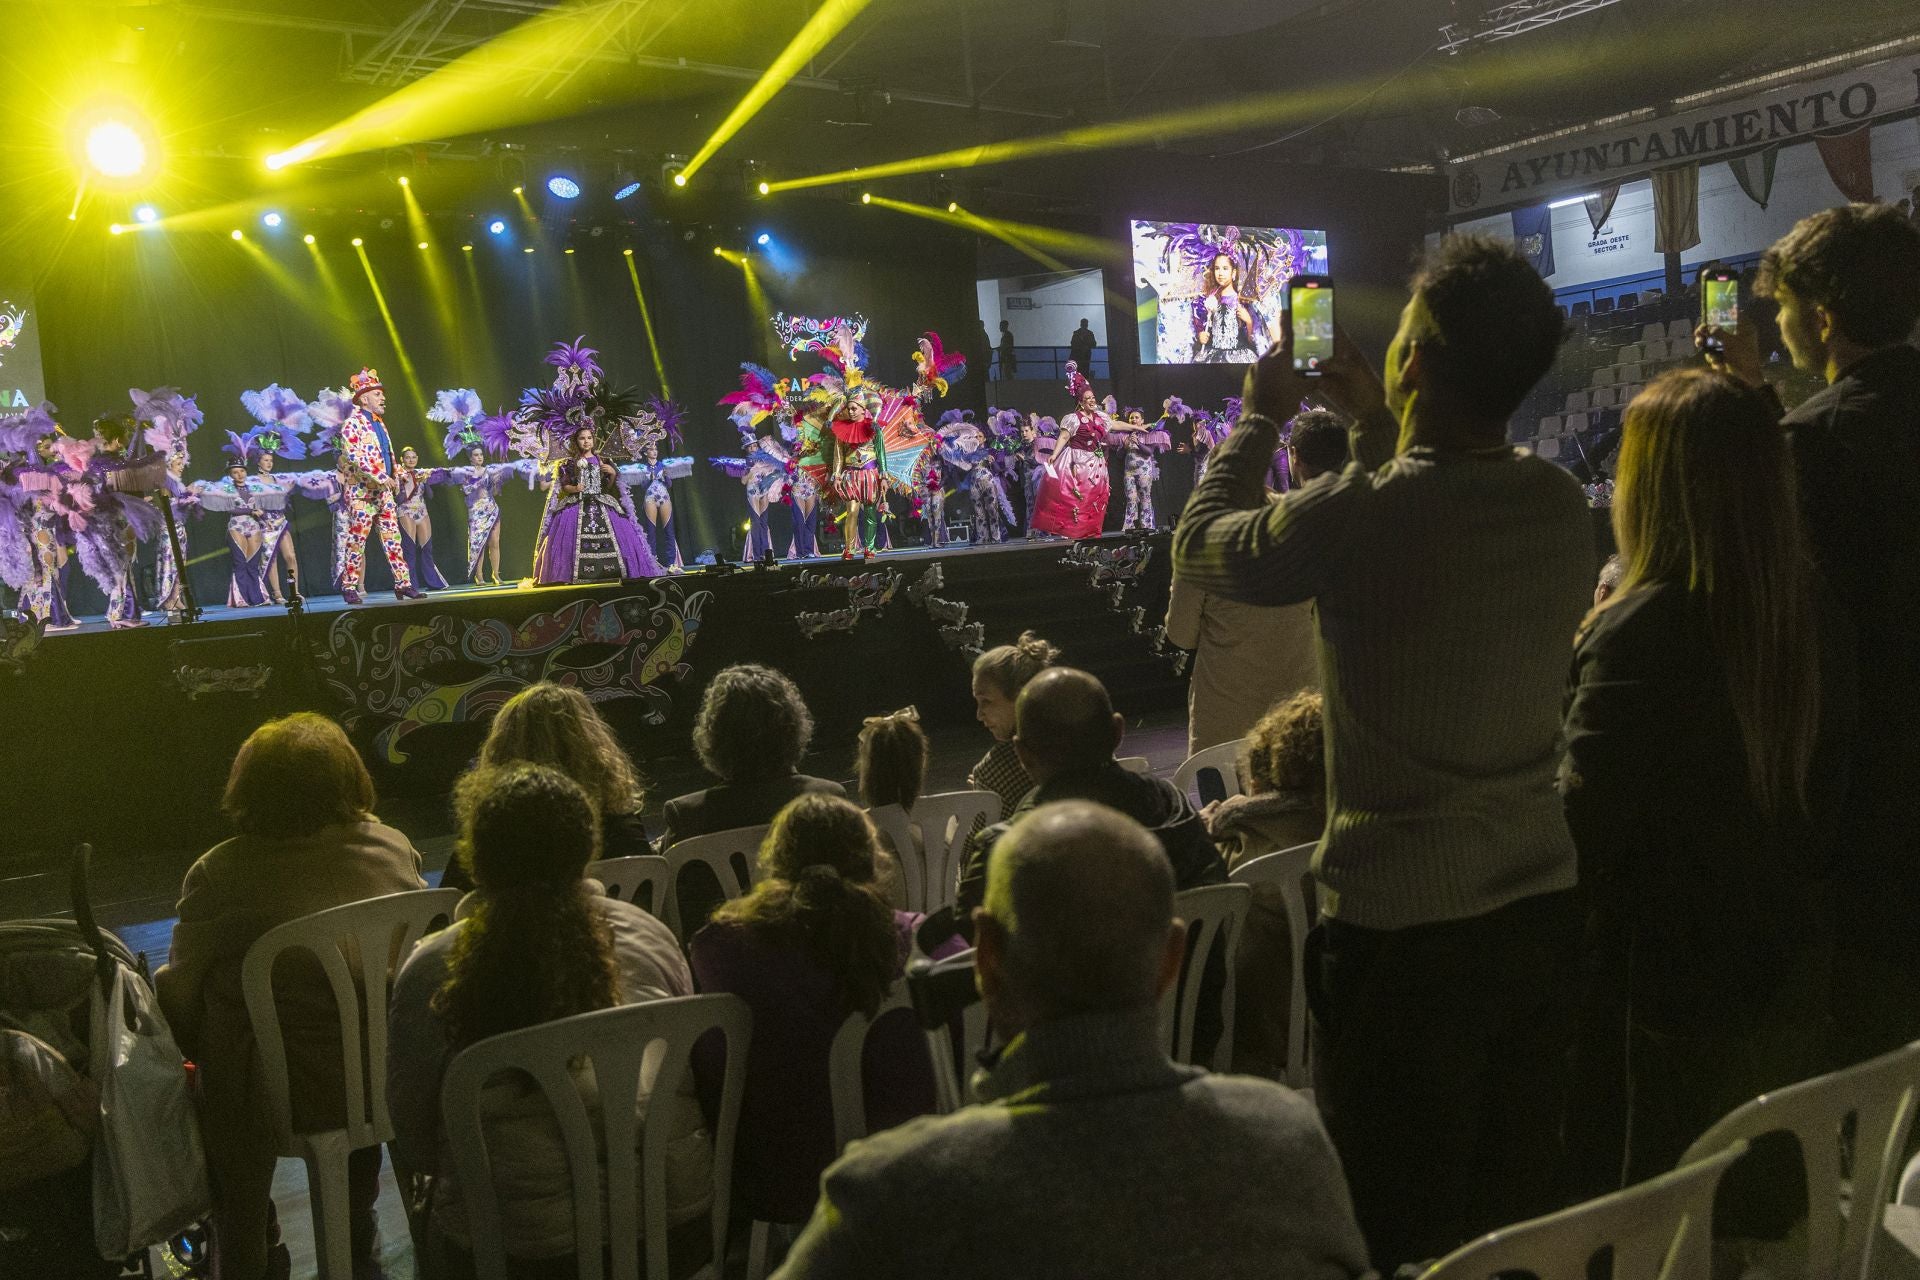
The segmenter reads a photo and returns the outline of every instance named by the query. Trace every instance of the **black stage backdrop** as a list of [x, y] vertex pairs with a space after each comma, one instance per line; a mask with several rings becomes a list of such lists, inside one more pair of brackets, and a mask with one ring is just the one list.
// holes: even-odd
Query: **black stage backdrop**
[[[684, 451], [698, 459], [694, 476], [676, 487], [676, 527], [687, 560], [712, 546], [737, 557], [746, 513], [741, 487], [704, 460], [739, 453], [738, 437], [714, 401], [737, 386], [738, 362], [752, 358], [782, 373], [816, 373], [817, 357], [791, 362], [774, 350], [769, 317], [751, 310], [742, 269], [712, 253], [716, 245], [751, 253], [769, 310], [866, 314], [873, 376], [898, 385], [910, 379], [913, 341], [929, 328], [956, 344], [976, 321], [973, 235], [870, 208], [817, 199], [753, 206], [724, 204], [678, 209], [674, 223], [576, 237], [576, 253], [516, 221], [512, 235], [495, 238], [476, 222], [466, 236], [437, 228], [430, 249], [420, 250], [402, 218], [386, 231], [291, 216], [276, 233], [253, 227], [236, 243], [224, 229], [69, 238], [37, 278], [48, 392], [69, 430], [81, 434], [95, 415], [128, 409], [127, 388], [172, 385], [197, 396], [208, 421], [192, 442], [191, 479], [220, 475], [224, 430], [250, 427], [239, 393], [277, 381], [311, 399], [322, 386], [340, 386], [365, 363], [378, 368], [389, 391], [389, 423], [396, 445], [415, 444], [427, 466], [439, 462], [443, 427], [422, 417], [437, 389], [475, 386], [491, 411], [514, 404], [523, 388], [551, 381], [541, 359], [555, 341], [584, 335], [616, 383], [661, 391], [622, 249], [631, 245], [672, 395], [689, 411]], [[194, 586], [206, 603], [225, 600], [227, 569], [222, 521], [217, 517], [187, 522]], [[504, 498], [503, 572], [522, 576], [531, 564], [541, 495], [511, 483]], [[452, 582], [465, 579], [464, 510], [450, 485], [432, 498], [437, 561]], [[325, 593], [328, 518], [321, 504], [296, 500], [297, 552], [312, 589]], [[364, 234], [364, 248], [422, 395], [418, 401], [350, 236]], [[74, 573], [77, 610], [99, 612], [93, 588]], [[384, 561], [371, 552], [369, 588], [387, 588]], [[752, 243], [762, 229], [775, 238], [764, 250]]]

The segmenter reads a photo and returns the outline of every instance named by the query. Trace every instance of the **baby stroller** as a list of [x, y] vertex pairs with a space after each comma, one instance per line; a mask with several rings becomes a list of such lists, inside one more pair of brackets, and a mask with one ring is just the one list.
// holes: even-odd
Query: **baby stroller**
[[[126, 1259], [102, 1259], [95, 1216], [96, 1160], [110, 1160], [103, 1132], [102, 1080], [113, 1047], [94, 1043], [104, 1007], [124, 1007], [123, 1024], [159, 1020], [143, 955], [137, 959], [118, 938], [96, 926], [87, 885], [90, 847], [82, 844], [76, 852], [69, 883], [76, 919], [43, 918], [0, 923], [0, 1276], [69, 1277], [79, 1280], [134, 1275], [154, 1277], [152, 1251], [135, 1239]], [[164, 1276], [204, 1274], [205, 1231], [197, 1222], [158, 1241]], [[205, 1186], [198, 1149], [186, 1153], [159, 1152], [155, 1164], [177, 1163], [180, 1187]], [[144, 1124], [138, 1107], [104, 1121], [109, 1126]], [[119, 1134], [129, 1142], [143, 1135]]]

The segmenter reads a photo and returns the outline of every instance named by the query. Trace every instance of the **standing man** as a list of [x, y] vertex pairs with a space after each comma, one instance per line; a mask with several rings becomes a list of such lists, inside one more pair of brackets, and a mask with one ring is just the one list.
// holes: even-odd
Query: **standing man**
[[1069, 343], [1071, 357], [1086, 376], [1092, 377], [1092, 358], [1097, 345], [1097, 340], [1090, 327], [1090, 319], [1082, 318], [1078, 329], [1071, 335]]
[[364, 576], [366, 544], [376, 523], [393, 578], [396, 599], [424, 599], [424, 594], [412, 585], [403, 554], [396, 510], [397, 481], [392, 446], [382, 418], [387, 400], [377, 372], [367, 367], [348, 381], [354, 409], [340, 426], [337, 465], [345, 492], [347, 527], [342, 549], [340, 582], [342, 598], [349, 605], [362, 605], [361, 588]]
[[1003, 319], [1000, 323], [1000, 336], [998, 349], [1000, 358], [1000, 376], [1002, 380], [1009, 380], [1017, 377], [1018, 363], [1015, 337], [1011, 329], [1010, 322]]

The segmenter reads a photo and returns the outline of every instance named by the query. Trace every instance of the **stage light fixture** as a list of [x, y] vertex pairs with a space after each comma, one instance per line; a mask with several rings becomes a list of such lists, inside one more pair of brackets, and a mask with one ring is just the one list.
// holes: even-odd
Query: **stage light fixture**
[[362, 238], [357, 236], [351, 239], [352, 246], [358, 248], [362, 246], [364, 242]]
[[487, 228], [490, 234], [497, 236], [504, 234], [507, 229], [507, 225], [504, 220], [496, 219], [489, 223]]
[[137, 221], [143, 224], [152, 224], [158, 221], [159, 214], [156, 208], [150, 204], [142, 204], [135, 209], [134, 214]]
[[472, 252], [474, 246], [470, 243], [462, 244], [461, 249], [464, 252]]
[[575, 251], [574, 247], [569, 246], [562, 251], [566, 255], [573, 255]]
[[308, 233], [303, 236], [303, 242], [307, 245], [312, 245], [316, 243], [316, 238], [312, 233]]
[[140, 129], [123, 120], [109, 118], [91, 126], [85, 135], [84, 150], [87, 163], [100, 176], [115, 179], [138, 177], [148, 166], [148, 144]]
[[411, 186], [409, 177], [405, 175], [400, 175], [397, 182], [403, 187]]
[[763, 247], [768, 245], [771, 241], [771, 237], [769, 233], [763, 232], [756, 236], [755, 243]]
[[418, 242], [417, 243], [417, 248], [421, 250], [426, 250], [429, 246], [429, 242], [423, 240]]
[[630, 169], [622, 168], [615, 174], [613, 198], [616, 202], [625, 201], [639, 192], [641, 188], [641, 182]]
[[240, 241], [244, 239], [244, 235], [242, 231], [236, 228], [230, 232], [230, 238], [235, 241]]
[[714, 246], [713, 251], [714, 255], [719, 256], [724, 256], [724, 250], [718, 246]]
[[864, 204], [871, 204], [872, 200], [872, 196], [870, 192], [862, 192], [861, 201]]
[[632, 257], [635, 251], [630, 247], [623, 249], [623, 256]]
[[578, 198], [581, 193], [580, 183], [565, 175], [555, 174], [548, 179], [546, 185], [549, 193], [559, 199], [570, 200]]
[[122, 234], [126, 229], [119, 223], [116, 222], [109, 225], [109, 234], [117, 236]]
[[283, 224], [283, 219], [281, 213], [270, 211], [262, 216], [263, 225], [269, 228], [278, 228]]
[[762, 196], [766, 196], [770, 194], [771, 188], [769, 182], [762, 180], [757, 185], [758, 193]]
[[950, 213], [958, 213], [960, 208], [957, 202], [950, 201], [947, 206], [947, 211]]
[[394, 225], [394, 219], [390, 217], [383, 217], [379, 223], [380, 230], [390, 230]]
[[520, 185], [516, 185], [511, 189], [511, 193], [517, 196], [523, 195], [524, 187]]
[[684, 188], [687, 184], [688, 180], [684, 172], [678, 172], [673, 175], [672, 181], [674, 186], [678, 188]]
[[533, 254], [536, 249], [532, 246], [528, 246], [523, 249], [523, 254]]

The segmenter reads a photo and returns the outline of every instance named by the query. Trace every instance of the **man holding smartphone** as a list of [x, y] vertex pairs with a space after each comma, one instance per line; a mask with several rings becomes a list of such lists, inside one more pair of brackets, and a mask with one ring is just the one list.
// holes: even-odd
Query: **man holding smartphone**
[[[1307, 940], [1304, 975], [1314, 1021], [1316, 1098], [1347, 1173], [1373, 1262], [1382, 1274], [1440, 1255], [1477, 1234], [1555, 1208], [1579, 911], [1574, 848], [1553, 783], [1569, 651], [1592, 591], [1596, 555], [1586, 500], [1571, 474], [1507, 443], [1507, 420], [1554, 360], [1563, 325], [1550, 290], [1513, 247], [1482, 237], [1448, 237], [1419, 272], [1388, 355], [1385, 386], [1337, 329], [1333, 352], [1313, 379], [1296, 374], [1292, 341], [1269, 352], [1248, 375], [1242, 420], [1215, 455], [1174, 534], [1175, 579], [1246, 604], [1314, 603], [1328, 742], [1328, 824], [1315, 859], [1324, 916]], [[1310, 393], [1352, 418], [1352, 464], [1270, 504], [1263, 483], [1283, 419]]]
[[[1796, 367], [1820, 375], [1828, 385], [1782, 417], [1795, 453], [1801, 505], [1813, 556], [1855, 628], [1862, 714], [1854, 747], [1853, 777], [1834, 849], [1837, 910], [1833, 1066], [1849, 1065], [1920, 1038], [1920, 962], [1913, 945], [1914, 920], [1920, 919], [1920, 861], [1913, 856], [1920, 817], [1911, 794], [1920, 770], [1920, 453], [1920, 353], [1909, 342], [1920, 319], [1920, 230], [1888, 205], [1855, 204], [1822, 211], [1803, 220], [1764, 254], [1755, 290], [1778, 303], [1780, 335]], [[1712, 366], [1756, 387], [1766, 386], [1754, 326], [1705, 323], [1695, 337]]]

